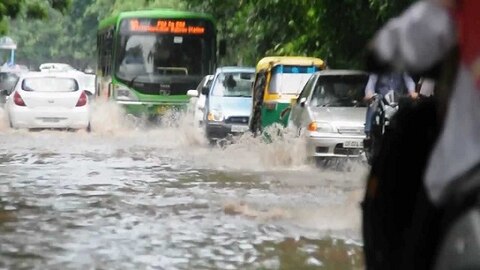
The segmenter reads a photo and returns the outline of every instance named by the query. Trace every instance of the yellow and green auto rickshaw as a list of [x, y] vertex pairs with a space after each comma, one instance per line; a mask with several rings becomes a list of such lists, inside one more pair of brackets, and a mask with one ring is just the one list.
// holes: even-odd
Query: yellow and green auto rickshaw
[[325, 69], [326, 65], [324, 61], [318, 58], [306, 57], [279, 56], [277, 57], [265, 57], [258, 62], [256, 69], [256, 76], [254, 84], [252, 110], [250, 122], [250, 130], [255, 134], [264, 130], [266, 127], [276, 123], [286, 127], [289, 115], [291, 100], [296, 99], [311, 75], [317, 71]]

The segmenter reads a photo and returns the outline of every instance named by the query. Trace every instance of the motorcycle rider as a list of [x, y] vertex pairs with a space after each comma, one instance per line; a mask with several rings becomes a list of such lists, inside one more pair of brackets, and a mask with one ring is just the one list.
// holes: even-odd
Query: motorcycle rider
[[[432, 75], [435, 79], [435, 105], [397, 113], [397, 128], [392, 136], [387, 136], [382, 150], [370, 172], [364, 203], [363, 228], [367, 269], [480, 269], [478, 251], [471, 253], [477, 239], [471, 235], [456, 234], [455, 241], [448, 242], [450, 232], [460, 216], [468, 213], [466, 209], [479, 200], [467, 201], [475, 191], [474, 198], [478, 198], [480, 175], [480, 33], [478, 32], [480, 5], [479, 0], [424, 0], [416, 3], [398, 18], [392, 20], [378, 32], [371, 45], [372, 58], [377, 62], [376, 68], [388, 66], [395, 69], [408, 70], [415, 73]], [[452, 202], [457, 205], [451, 214]], [[472, 225], [479, 224], [478, 220], [468, 223]], [[470, 185], [466, 188], [461, 188], [465, 182]], [[410, 158], [407, 165], [404, 160]], [[443, 246], [441, 241], [447, 241]]]
[[[396, 91], [402, 96], [407, 92], [410, 97], [415, 98], [417, 97], [415, 83], [411, 77], [407, 73], [403, 72], [389, 71], [390, 72], [372, 73], [370, 74], [368, 82], [365, 89], [365, 95], [364, 99], [370, 102], [375, 94], [379, 94], [384, 97], [390, 90]], [[368, 138], [370, 138], [370, 135], [373, 118], [375, 114], [375, 108], [371, 106], [368, 106], [366, 116], [365, 128], [365, 132]]]
[[370, 103], [367, 109], [364, 131], [367, 137], [364, 140], [364, 147], [367, 160], [370, 165], [372, 164], [374, 156], [379, 152], [379, 143], [384, 133], [380, 131], [381, 125], [374, 130], [372, 130], [373, 122], [378, 112], [378, 102], [372, 102], [375, 94], [379, 95], [382, 97], [386, 96], [389, 92], [394, 91], [400, 96], [405, 96], [408, 94], [413, 100], [417, 97], [415, 81], [405, 72], [400, 72], [392, 70], [371, 73], [365, 89], [365, 95], [364, 100]]

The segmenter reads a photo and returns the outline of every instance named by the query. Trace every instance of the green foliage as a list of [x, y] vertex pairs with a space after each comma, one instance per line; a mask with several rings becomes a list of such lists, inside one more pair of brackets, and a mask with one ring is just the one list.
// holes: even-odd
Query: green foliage
[[71, 0], [50, 0], [46, 1], [38, 0], [29, 0], [28, 3], [24, 0], [3, 0], [0, 3], [0, 35], [7, 33], [8, 27], [7, 18], [14, 19], [21, 13], [22, 9], [24, 9], [27, 18], [34, 19], [45, 19], [48, 15], [48, 9], [52, 8], [61, 12], [65, 12], [69, 7], [71, 3]]
[[[319, 57], [327, 61], [331, 68], [357, 68], [361, 67], [365, 45], [377, 29], [388, 19], [398, 14], [414, 0], [250, 0], [25, 0], [0, 0], [0, 32], [6, 29], [8, 20], [19, 14], [17, 19], [10, 22], [10, 34], [19, 44], [18, 56], [19, 60], [36, 67], [39, 63], [47, 61], [66, 61], [78, 67], [95, 66], [96, 30], [99, 20], [119, 11], [155, 8], [170, 8], [205, 12], [213, 15], [218, 23], [219, 36], [228, 41], [228, 56], [220, 60], [222, 64], [234, 64], [253, 65], [264, 55], [305, 55]], [[30, 20], [32, 17], [47, 18], [43, 21]]]
[[221, 31], [230, 43], [230, 51], [226, 63], [239, 63], [242, 59], [244, 64], [254, 65], [257, 60], [265, 55], [306, 55], [320, 57], [327, 61], [331, 67], [340, 68], [357, 68], [361, 66], [363, 48], [375, 31], [389, 18], [400, 13], [404, 8], [413, 2], [413, 0], [299, 0], [295, 1], [287, 0], [244, 0], [240, 1], [230, 0], [186, 0], [189, 8], [211, 13], [221, 21]]
[[59, 11], [63, 13], [66, 13], [71, 4], [71, 0], [49, 0], [50, 6], [54, 9]]

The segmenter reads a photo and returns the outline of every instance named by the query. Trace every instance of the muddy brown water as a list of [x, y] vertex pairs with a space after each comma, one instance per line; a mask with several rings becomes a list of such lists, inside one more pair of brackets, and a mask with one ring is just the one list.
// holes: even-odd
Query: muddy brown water
[[366, 168], [354, 163], [344, 171], [314, 168], [300, 159], [302, 144], [295, 141], [280, 141], [267, 144], [251, 138], [242, 138], [239, 143], [222, 148], [210, 147], [193, 128], [178, 127], [147, 129], [125, 127], [120, 124], [110, 125], [105, 123], [97, 123], [93, 133], [52, 131], [32, 132], [11, 130], [4, 127], [0, 132], [0, 269], [363, 269], [359, 207]]

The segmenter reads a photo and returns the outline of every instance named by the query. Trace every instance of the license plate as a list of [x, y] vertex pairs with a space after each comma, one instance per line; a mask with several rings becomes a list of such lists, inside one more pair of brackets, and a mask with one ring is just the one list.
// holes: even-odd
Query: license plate
[[248, 126], [244, 125], [232, 125], [231, 127], [231, 131], [234, 132], [245, 132], [249, 130]]
[[363, 141], [347, 141], [343, 143], [343, 147], [346, 148], [363, 148]]
[[61, 121], [58, 119], [45, 119], [42, 121], [49, 123], [57, 123]]
[[39, 119], [46, 123], [57, 123], [61, 121], [62, 120], [64, 119], [62, 118], [56, 118], [45, 117], [41, 118], [37, 118]]

